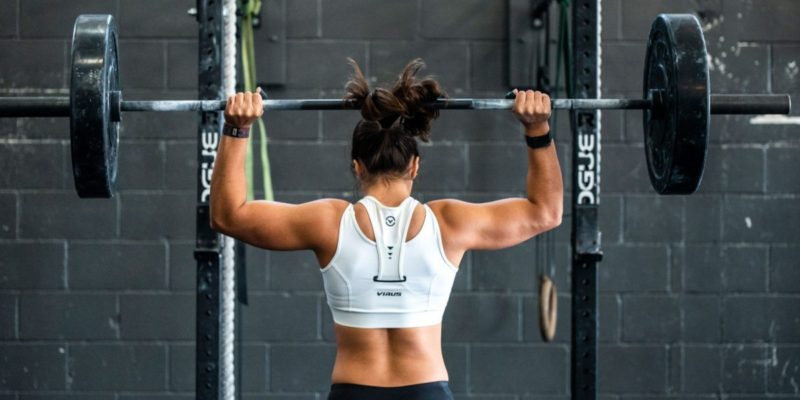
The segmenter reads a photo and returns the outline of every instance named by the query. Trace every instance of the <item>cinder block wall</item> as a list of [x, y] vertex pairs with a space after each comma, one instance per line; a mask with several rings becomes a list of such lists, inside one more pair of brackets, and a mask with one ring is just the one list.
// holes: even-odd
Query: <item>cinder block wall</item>
[[[194, 388], [194, 223], [197, 117], [189, 114], [125, 114], [118, 196], [110, 200], [78, 200], [71, 183], [67, 120], [63, 119], [0, 119], [0, 399], [190, 399]], [[640, 113], [606, 112], [603, 116], [601, 221], [605, 258], [600, 267], [600, 324], [599, 385], [603, 400], [797, 398], [800, 384], [800, 174], [794, 172], [800, 153], [800, 126], [751, 126], [748, 117], [714, 117], [707, 172], [700, 193], [690, 197], [658, 197], [650, 191], [642, 148]], [[421, 55], [453, 96], [499, 96], [505, 92], [506, 0], [277, 0], [265, 3], [286, 15], [286, 87], [272, 91], [274, 97], [338, 97], [348, 72], [343, 58], [354, 57], [377, 82], [389, 79], [410, 59]], [[555, 234], [560, 311], [557, 342], [545, 345], [538, 336], [534, 241], [504, 251], [471, 253], [464, 259], [444, 322], [444, 347], [453, 390], [459, 399], [569, 399], [569, 217]], [[190, 0], [0, 0], [0, 91], [4, 95], [67, 94], [70, 26], [78, 13], [112, 13], [119, 19], [122, 84], [127, 98], [196, 98], [197, 24], [185, 11], [195, 4]], [[800, 94], [800, 3], [794, 0], [706, 1], [607, 0], [603, 2], [603, 91], [608, 96], [639, 96], [642, 60], [650, 22], [658, 12], [693, 12], [703, 17], [711, 58], [714, 91]], [[335, 350], [331, 323], [314, 257], [309, 253], [270, 253], [249, 250], [250, 305], [243, 311], [243, 389], [247, 399], [324, 399]], [[422, 200], [450, 196], [480, 201], [522, 194], [526, 154], [513, 116], [500, 112], [446, 112], [434, 126], [434, 144], [423, 147], [423, 166], [416, 193]], [[357, 115], [338, 112], [285, 112], [266, 115], [277, 199], [296, 203], [325, 196], [355, 198], [347, 158], [348, 140]], [[562, 164], [569, 166], [569, 134], [562, 114], [558, 139]], [[271, 60], [259, 58], [261, 71]]]

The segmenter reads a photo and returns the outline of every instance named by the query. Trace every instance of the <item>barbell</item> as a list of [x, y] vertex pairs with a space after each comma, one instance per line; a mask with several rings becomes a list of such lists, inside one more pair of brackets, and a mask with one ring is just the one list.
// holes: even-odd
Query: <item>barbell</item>
[[[792, 101], [788, 95], [739, 94], [710, 94], [706, 44], [699, 22], [692, 14], [660, 14], [653, 23], [647, 46], [642, 99], [552, 99], [553, 109], [643, 109], [645, 151], [650, 179], [655, 190], [661, 194], [692, 194], [700, 184], [706, 159], [710, 114], [790, 114]], [[182, 100], [134, 101], [124, 100], [119, 85], [117, 26], [112, 15], [82, 15], [77, 18], [73, 29], [70, 91], [68, 97], [0, 97], [0, 117], [69, 117], [73, 173], [76, 189], [80, 197], [112, 197], [115, 191], [119, 130], [122, 112], [182, 112], [221, 111], [225, 109], [226, 100]], [[358, 108], [356, 102], [337, 99], [268, 99], [264, 101], [264, 110], [341, 110]], [[436, 109], [491, 110], [510, 109], [514, 103], [511, 99], [442, 98], [424, 105]]]

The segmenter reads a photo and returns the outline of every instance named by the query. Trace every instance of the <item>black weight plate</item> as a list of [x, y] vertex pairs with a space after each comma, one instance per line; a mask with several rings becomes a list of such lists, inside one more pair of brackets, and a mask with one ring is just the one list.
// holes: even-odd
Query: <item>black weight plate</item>
[[109, 92], [119, 90], [117, 42], [117, 27], [112, 15], [80, 15], [75, 22], [72, 43], [72, 63], [70, 87], [70, 124], [72, 163], [75, 185], [79, 196], [83, 198], [108, 198], [113, 196], [117, 172], [117, 159], [119, 123], [112, 121]]
[[644, 144], [649, 174], [653, 188], [660, 194], [691, 194], [697, 189], [702, 178], [707, 151], [707, 136], [709, 128], [710, 103], [709, 98], [709, 80], [706, 45], [699, 22], [695, 16], [687, 14], [660, 14], [652, 25], [648, 42], [644, 74], [644, 96], [658, 100], [660, 90], [661, 99], [653, 103], [662, 106], [644, 112]]

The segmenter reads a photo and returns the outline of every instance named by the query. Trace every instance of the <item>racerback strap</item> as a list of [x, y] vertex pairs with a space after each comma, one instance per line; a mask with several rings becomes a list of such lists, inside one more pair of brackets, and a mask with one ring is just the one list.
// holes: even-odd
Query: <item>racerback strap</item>
[[415, 199], [409, 197], [396, 207], [389, 207], [385, 206], [372, 196], [367, 196], [358, 201], [365, 205], [374, 234], [379, 260], [378, 273], [372, 280], [376, 282], [406, 282], [406, 277], [403, 273], [403, 249], [413, 213], [418, 203]]

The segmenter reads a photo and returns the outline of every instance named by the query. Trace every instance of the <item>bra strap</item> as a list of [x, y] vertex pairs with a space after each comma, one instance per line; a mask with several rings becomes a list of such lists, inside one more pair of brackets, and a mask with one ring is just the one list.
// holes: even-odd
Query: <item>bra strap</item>
[[418, 202], [410, 197], [405, 200], [397, 207], [388, 207], [384, 206], [374, 198], [369, 195], [358, 201], [365, 206], [374, 233], [379, 262], [378, 269], [378, 274], [374, 276], [373, 281], [378, 282], [405, 282], [407, 278], [403, 272], [403, 250], [409, 227], [411, 218]]

